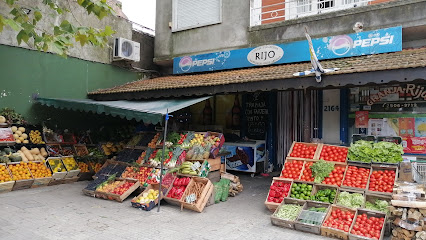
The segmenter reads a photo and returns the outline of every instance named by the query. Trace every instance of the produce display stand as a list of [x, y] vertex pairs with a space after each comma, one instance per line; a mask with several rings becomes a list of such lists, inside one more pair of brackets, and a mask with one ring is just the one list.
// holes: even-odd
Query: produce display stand
[[[13, 187], [14, 187], [15, 181], [11, 180], [13, 181], [11, 181], [0, 183], [0, 193], [4, 193], [12, 191]], [[10, 171], [5, 163], [0, 163], [0, 165], [5, 166], [7, 171], [8, 171], [10, 177], [12, 178], [12, 175]]]
[[[185, 191], [180, 199], [173, 198], [171, 197], [167, 197], [168, 191], [167, 193], [164, 197], [163, 199], [169, 204], [177, 206], [181, 206], [181, 205], [184, 200], [183, 201], [183, 196], [184, 196], [186, 191], [187, 191], [188, 186], [192, 183], [193, 179], [191, 177], [191, 179], [188, 185], [187, 184]], [[172, 186], [171, 185], [169, 192], [173, 186], [173, 183]]]
[[[336, 194], [334, 200], [331, 204], [335, 204], [337, 201], [338, 194], [339, 190], [339, 187], [335, 185], [318, 184], [314, 184], [313, 187], [311, 194], [311, 196], [313, 196], [320, 190], [328, 189], [335, 190], [336, 190]], [[326, 203], [319, 201], [311, 200], [312, 202], [320, 204], [324, 203], [325, 204], [329, 205], [331, 203]]]
[[271, 223], [276, 226], [287, 228], [294, 229], [294, 227], [295, 221], [287, 220], [276, 217], [276, 215], [278, 212], [281, 206], [287, 204], [296, 204], [302, 206], [307, 202], [305, 201], [292, 198], [284, 198], [283, 202], [278, 206], [274, 213], [274, 214], [271, 215]]
[[126, 181], [129, 182], [134, 182], [134, 185], [132, 186], [121, 195], [105, 192], [95, 191], [95, 196], [99, 198], [102, 198], [108, 200], [113, 200], [118, 202], [122, 202], [132, 193], [137, 189], [139, 188], [140, 184], [140, 182], [136, 180], [135, 180], [116, 178], [116, 181], [123, 181], [115, 188], [117, 188], [123, 185]]
[[[194, 177], [191, 182], [187, 185], [185, 192], [183, 195], [181, 205], [181, 210], [184, 208], [192, 210], [201, 213], [205, 207], [212, 193], [214, 187], [210, 180], [206, 178], [196, 177]], [[188, 203], [184, 200], [186, 196], [190, 195], [191, 193], [189, 191], [193, 185], [198, 182], [204, 183], [204, 187], [200, 195], [201, 198], [197, 199], [195, 203]]]
[[[367, 210], [362, 209], [358, 209], [355, 218], [356, 220], [356, 216], [363, 215], [361, 214], [366, 214], [368, 218], [373, 217], [380, 218], [384, 218], [384, 223], [382, 226], [381, 232], [379, 240], [383, 240], [385, 231], [385, 227], [387, 219], [387, 217], [385, 213], [383, 213]], [[355, 235], [350, 232], [352, 231], [354, 224], [355, 226], [355, 221], [353, 221], [353, 223], [350, 229], [349, 234], [349, 240], [373, 240], [373, 238], [364, 237], [364, 236]]]
[[[341, 230], [329, 227], [326, 227], [322, 225], [321, 228], [321, 235], [327, 237], [340, 239], [344, 240], [348, 240], [349, 238], [349, 233]], [[339, 209], [353, 213], [354, 213], [354, 220], [353, 218], [352, 223], [351, 227], [352, 227], [354, 221], [356, 220], [357, 216], [357, 211], [353, 209], [340, 206], [331, 205], [331, 206], [325, 218], [324, 217], [324, 221], [328, 219], [331, 214], [334, 210]], [[348, 231], [350, 232], [351, 229]]]
[[[269, 189], [268, 194], [265, 200], [265, 205], [268, 209], [271, 212], [275, 212], [275, 211], [280, 204], [281, 203], [269, 202], [268, 203], [268, 198], [270, 191]], [[272, 186], [275, 182], [279, 181], [280, 182], [286, 183], [290, 183], [290, 192], [291, 190], [291, 189], [293, 181], [291, 180], [281, 178], [277, 177], [274, 177], [272, 182], [271, 185]]]
[[391, 192], [383, 192], [367, 190], [369, 189], [371, 174], [375, 171], [381, 170], [382, 171], [388, 170], [395, 171], [395, 174], [394, 185], [398, 178], [398, 166], [390, 165], [372, 165], [371, 167], [369, 180], [367, 184], [367, 188], [366, 192], [368, 193], [375, 194], [379, 195], [392, 196], [393, 193]]
[[[315, 234], [320, 235], [321, 231], [321, 227], [330, 207], [330, 205], [325, 203], [316, 202], [310, 201], [306, 201], [305, 205], [303, 207], [301, 212], [296, 220], [294, 224], [294, 228], [297, 230], [301, 231]], [[312, 207], [319, 208], [323, 207], [327, 209], [325, 212], [315, 212], [309, 211], [307, 210]], [[319, 225], [305, 223], [300, 221], [302, 220], [313, 220], [318, 221]]]
[[[34, 182], [34, 179], [31, 173], [29, 168], [27, 166], [28, 171], [30, 172], [31, 178], [31, 179], [20, 180], [16, 180], [14, 185], [12, 191], [26, 189], [31, 188]], [[9, 166], [12, 165], [16, 165], [20, 163], [18, 162], [12, 162], [14, 163], [10, 163], [6, 164]], [[13, 173], [10, 174], [13, 176]]]
[[335, 205], [341, 207], [350, 209], [355, 210], [356, 210], [356, 208], [352, 208], [345, 206], [342, 205], [338, 203], [338, 199], [339, 195], [343, 192], [347, 192], [351, 194], [356, 193], [358, 193], [362, 195], [364, 199], [364, 202], [361, 207], [358, 208], [363, 208], [365, 205], [365, 191], [356, 190], [343, 188], [339, 188], [337, 192], [335, 201]]

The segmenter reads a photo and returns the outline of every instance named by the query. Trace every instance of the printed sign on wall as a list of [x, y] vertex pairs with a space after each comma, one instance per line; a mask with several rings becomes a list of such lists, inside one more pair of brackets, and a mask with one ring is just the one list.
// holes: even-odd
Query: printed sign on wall
[[[278, 64], [299, 62], [311, 60], [307, 40], [273, 45], [266, 45], [253, 48], [249, 48], [187, 56], [174, 58], [173, 63], [173, 73], [178, 74], [209, 71], [216, 71], [221, 70]], [[316, 54], [319, 60], [340, 58], [391, 52], [402, 51], [402, 26], [389, 28], [343, 35], [320, 38], [312, 40]]]

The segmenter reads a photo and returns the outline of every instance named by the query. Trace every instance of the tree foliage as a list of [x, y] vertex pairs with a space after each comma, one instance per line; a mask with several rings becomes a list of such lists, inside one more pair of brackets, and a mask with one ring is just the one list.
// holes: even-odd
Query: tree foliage
[[[0, 14], [0, 33], [5, 27], [9, 27], [18, 33], [16, 37], [19, 46], [23, 41], [29, 46], [40, 51], [51, 51], [66, 58], [69, 49], [73, 46], [73, 40], [80, 43], [81, 46], [88, 44], [101, 47], [105, 47], [108, 42], [108, 37], [114, 33], [110, 26], [106, 26], [103, 30], [87, 26], [77, 26], [67, 20], [63, 20], [60, 24], [52, 24], [50, 29], [43, 29], [39, 23], [47, 13], [43, 13], [34, 3], [35, 7], [23, 7], [18, 0], [3, 0], [10, 8], [10, 12], [6, 15]], [[38, 3], [40, 1], [56, 14], [60, 15], [66, 13], [70, 13], [74, 16], [70, 5], [76, 3], [86, 11], [88, 15], [93, 14], [100, 20], [110, 14], [115, 14], [112, 8], [106, 2], [106, 0], [66, 0], [61, 2], [68, 2], [69, 8], [63, 6], [59, 6], [55, 0], [37, 0]], [[78, 22], [78, 19], [74, 19]]]

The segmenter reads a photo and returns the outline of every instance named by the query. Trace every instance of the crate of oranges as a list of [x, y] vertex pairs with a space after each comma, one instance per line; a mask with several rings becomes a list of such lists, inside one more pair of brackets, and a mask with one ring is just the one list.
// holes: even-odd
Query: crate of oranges
[[14, 186], [12, 190], [18, 190], [30, 188], [33, 185], [34, 179], [28, 167], [28, 163], [24, 162], [21, 162], [17, 163], [8, 163], [8, 167], [10, 171], [12, 176], [12, 180], [16, 181]]
[[15, 183], [12, 179], [10, 172], [5, 163], [0, 163], [0, 193], [3, 193], [8, 192], [12, 190]]
[[52, 174], [49, 168], [42, 162], [29, 162], [28, 165], [28, 169], [29, 167], [30, 171], [34, 178], [34, 182], [32, 186], [32, 188], [40, 187], [48, 185], [52, 179]]
[[76, 161], [75, 161], [74, 157], [70, 156], [64, 156], [63, 158], [62, 156], [62, 161], [66, 168], [68, 172], [68, 174], [64, 177], [67, 178], [72, 178], [77, 177], [80, 172], [80, 170], [78, 166]]

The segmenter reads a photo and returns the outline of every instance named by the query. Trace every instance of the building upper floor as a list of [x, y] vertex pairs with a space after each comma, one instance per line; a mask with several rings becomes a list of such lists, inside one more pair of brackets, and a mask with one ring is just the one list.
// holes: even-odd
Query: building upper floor
[[311, 37], [317, 37], [332, 36], [354, 32], [354, 25], [362, 26], [363, 30], [371, 30], [396, 26], [403, 26], [403, 48], [426, 46], [426, 0], [420, 0], [234, 0], [230, 1], [218, 0], [157, 0], [156, 29], [154, 61], [167, 69], [171, 68], [173, 58], [181, 56], [250, 47], [271, 44], [304, 40], [304, 26], [308, 27]]

